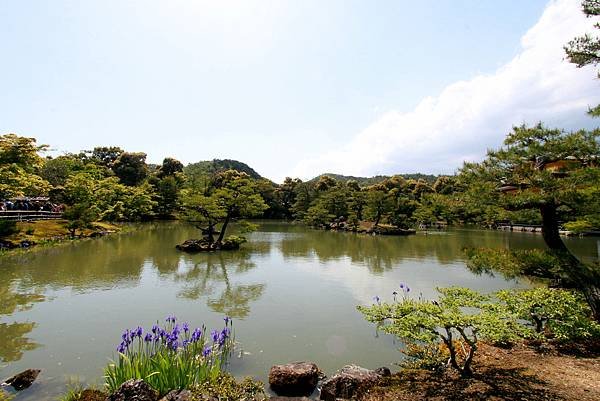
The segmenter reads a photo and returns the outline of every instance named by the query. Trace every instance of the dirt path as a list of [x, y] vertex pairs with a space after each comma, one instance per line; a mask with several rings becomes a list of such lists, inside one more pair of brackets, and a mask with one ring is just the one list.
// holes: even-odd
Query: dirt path
[[474, 367], [475, 373], [472, 379], [460, 379], [453, 371], [436, 375], [428, 372], [420, 371], [404, 372], [394, 376], [384, 385], [372, 389], [362, 397], [360, 401], [447, 400], [561, 400], [600, 401], [600, 357], [578, 357], [559, 353], [555, 350], [539, 352], [532, 348], [524, 346], [518, 346], [509, 350], [482, 345]]

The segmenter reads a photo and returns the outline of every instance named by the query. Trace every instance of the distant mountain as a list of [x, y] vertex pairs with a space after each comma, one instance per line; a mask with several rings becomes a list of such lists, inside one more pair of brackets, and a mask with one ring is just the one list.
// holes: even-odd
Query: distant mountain
[[[309, 182], [315, 182], [319, 180], [322, 176], [328, 176], [338, 181], [345, 182], [352, 180], [355, 180], [361, 186], [367, 186], [376, 184], [381, 182], [391, 177], [392, 176], [379, 175], [371, 177], [363, 177], [349, 176], [337, 174], [329, 173], [324, 173], [310, 180]], [[397, 174], [406, 179], [423, 180], [431, 184], [435, 183], [435, 182], [438, 177], [437, 175], [433, 175], [417, 173], [410, 174]]]
[[183, 169], [187, 174], [204, 175], [211, 176], [217, 173], [228, 170], [235, 170], [246, 173], [251, 177], [255, 179], [262, 179], [263, 177], [256, 172], [256, 171], [246, 164], [237, 160], [225, 159], [214, 159], [210, 161], [201, 161], [189, 164]]

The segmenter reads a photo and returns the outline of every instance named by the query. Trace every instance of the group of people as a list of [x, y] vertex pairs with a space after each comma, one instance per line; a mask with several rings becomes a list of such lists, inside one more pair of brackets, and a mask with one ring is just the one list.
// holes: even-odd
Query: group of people
[[47, 200], [18, 199], [13, 199], [11, 200], [6, 200], [0, 201], [0, 211], [37, 211], [58, 212], [62, 212], [64, 209], [64, 205], [56, 204], [52, 203]]

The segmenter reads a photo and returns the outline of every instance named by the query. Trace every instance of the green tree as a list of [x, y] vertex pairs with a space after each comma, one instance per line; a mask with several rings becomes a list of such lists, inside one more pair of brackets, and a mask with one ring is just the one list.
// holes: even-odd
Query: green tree
[[377, 184], [367, 188], [366, 211], [366, 217], [374, 222], [374, 227], [378, 226], [382, 219], [391, 209], [391, 205], [390, 198], [384, 186]]
[[120, 179], [122, 183], [128, 186], [133, 186], [140, 185], [148, 175], [148, 168], [145, 161], [146, 159], [146, 154], [141, 152], [134, 153], [130, 152], [122, 152], [113, 163], [112, 168], [116, 176]]
[[173, 158], [168, 157], [164, 159], [160, 167], [158, 175], [162, 178], [168, 176], [174, 176], [178, 173], [182, 173], [184, 168], [183, 164], [179, 161]]
[[297, 178], [293, 179], [289, 177], [286, 177], [283, 183], [275, 190], [278, 196], [283, 209], [284, 210], [285, 218], [290, 219], [293, 217], [293, 207], [296, 201], [296, 188], [299, 184], [303, 184], [301, 180]]
[[[559, 259], [564, 267], [564, 272], [571, 284], [583, 291], [596, 319], [600, 319], [600, 274], [597, 269], [582, 263], [570, 252], [563, 242], [559, 234], [559, 221], [561, 216], [575, 221], [582, 217], [580, 211], [584, 202], [592, 196], [600, 196], [600, 169], [597, 164], [600, 159], [600, 130], [568, 132], [555, 129], [547, 129], [541, 123], [532, 127], [522, 126], [513, 128], [504, 141], [504, 146], [497, 150], [490, 150], [485, 160], [480, 163], [466, 163], [461, 171], [461, 178], [467, 185], [472, 184], [476, 188], [486, 190], [473, 199], [480, 205], [485, 201], [498, 205], [508, 210], [537, 210], [541, 216], [543, 238], [550, 251]], [[600, 210], [596, 210], [594, 215], [599, 214]]]
[[108, 168], [112, 168], [117, 159], [124, 153], [124, 150], [119, 147], [113, 146], [108, 147], [105, 146], [101, 147], [95, 147], [91, 153], [91, 159], [96, 163], [103, 166]]
[[[196, 224], [210, 244], [219, 247], [223, 240], [228, 226], [233, 218], [253, 217], [261, 214], [268, 207], [258, 192], [257, 183], [248, 174], [232, 170], [228, 170], [216, 175], [211, 186], [208, 190], [189, 188], [182, 191], [183, 203], [187, 220]], [[220, 230], [216, 230], [217, 224], [221, 225]], [[218, 232], [218, 236], [215, 241], [214, 237]]]
[[40, 172], [41, 177], [49, 182], [54, 187], [64, 185], [69, 177], [79, 171], [83, 171], [85, 167], [83, 162], [78, 158], [71, 155], [65, 155], [63, 156], [59, 156], [55, 158], [50, 158], [46, 160]]
[[35, 138], [22, 137], [12, 133], [0, 136], [0, 165], [17, 165], [28, 173], [36, 172], [44, 163], [43, 158], [38, 154], [48, 149], [48, 145], [37, 145]]
[[38, 153], [47, 150], [47, 145], [37, 145], [35, 138], [20, 137], [14, 134], [6, 134], [0, 136], [0, 199], [5, 199], [20, 196], [34, 196], [47, 195], [51, 185], [37, 174], [44, 163], [44, 159]]
[[[577, 37], [570, 41], [564, 48], [570, 62], [575, 64], [579, 67], [590, 65], [596, 66], [600, 61], [600, 37], [597, 35], [585, 34], [585, 35]], [[600, 15], [600, 0], [582, 0], [582, 7], [584, 14], [588, 17], [596, 17]], [[600, 105], [589, 110], [589, 114], [593, 116], [600, 116]], [[596, 29], [600, 29], [600, 22], [596, 22], [594, 26]]]
[[46, 195], [50, 189], [50, 184], [38, 175], [33, 173], [27, 172], [27, 170], [16, 164], [11, 164], [7, 165], [0, 165], [0, 199], [7, 199], [20, 196], [41, 196]]
[[[368, 321], [376, 323], [380, 329], [410, 343], [436, 344], [441, 342], [448, 349], [450, 356], [450, 365], [464, 377], [472, 376], [472, 362], [478, 348], [478, 342], [482, 340], [497, 343], [510, 343], [528, 330], [517, 323], [516, 316], [487, 296], [465, 288], [437, 288], [441, 295], [438, 301], [414, 300], [408, 296], [407, 289], [404, 285], [400, 299], [392, 303], [377, 303], [369, 307], [358, 305], [358, 309]], [[457, 339], [467, 345], [468, 350], [465, 357], [461, 360], [457, 347]]]

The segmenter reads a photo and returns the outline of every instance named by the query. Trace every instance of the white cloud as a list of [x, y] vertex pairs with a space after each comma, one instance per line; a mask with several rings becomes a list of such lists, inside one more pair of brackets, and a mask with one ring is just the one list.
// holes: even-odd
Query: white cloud
[[575, 36], [592, 31], [593, 20], [583, 16], [578, 0], [556, 0], [548, 5], [539, 20], [521, 39], [521, 51], [516, 57], [492, 74], [477, 76], [469, 80], [452, 83], [437, 96], [424, 98], [415, 109], [409, 112], [390, 111], [382, 115], [340, 150], [326, 153], [316, 158], [301, 161], [289, 175], [308, 178], [323, 172], [335, 172], [352, 175], [366, 175], [415, 172], [448, 173], [461, 166], [463, 161], [482, 159], [487, 148], [499, 146], [511, 127], [523, 123], [532, 124], [542, 120], [546, 125], [572, 129], [595, 124], [584, 114], [588, 106], [600, 103], [600, 93], [593, 68], [579, 69], [565, 59], [563, 45]]

